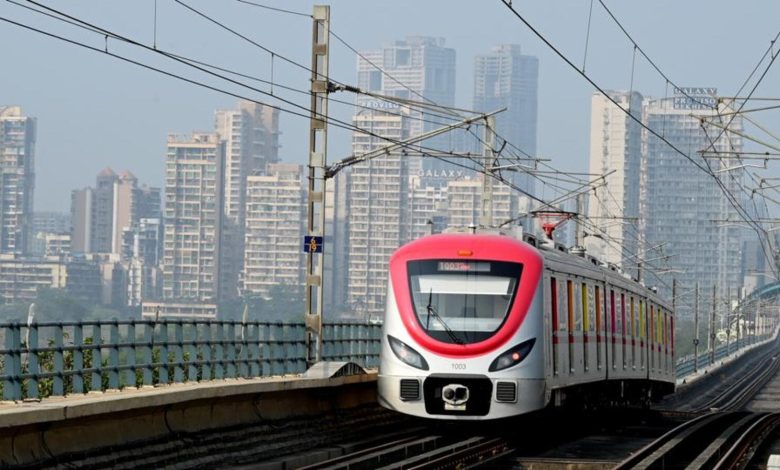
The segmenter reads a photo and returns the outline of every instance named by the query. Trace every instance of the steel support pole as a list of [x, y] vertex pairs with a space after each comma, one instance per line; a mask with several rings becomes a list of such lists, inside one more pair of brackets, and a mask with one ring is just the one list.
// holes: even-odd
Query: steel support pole
[[320, 360], [322, 351], [323, 277], [325, 249], [323, 245], [325, 232], [325, 176], [327, 157], [327, 129], [329, 78], [329, 28], [330, 6], [314, 5], [313, 13], [311, 71], [311, 113], [309, 143], [307, 234], [309, 241], [306, 251], [305, 305], [306, 343], [306, 355], [309, 365]]
[[717, 285], [713, 283], [712, 300], [712, 306], [710, 322], [709, 335], [709, 344], [710, 360], [710, 364], [714, 364], [715, 360], [716, 337], [715, 328], [716, 297], [717, 291]]
[[725, 314], [726, 320], [726, 338], [727, 336], [726, 345], [727, 347], [726, 352], [726, 356], [730, 355], [730, 344], [731, 322], [731, 308], [730, 291], [730, 287], [727, 288], [726, 305], [726, 310]]
[[494, 163], [495, 131], [495, 116], [491, 115], [485, 118], [485, 127], [483, 147], [483, 154], [485, 170], [482, 176], [482, 194], [480, 220], [480, 227], [485, 228], [493, 226], [493, 177], [492, 175]]

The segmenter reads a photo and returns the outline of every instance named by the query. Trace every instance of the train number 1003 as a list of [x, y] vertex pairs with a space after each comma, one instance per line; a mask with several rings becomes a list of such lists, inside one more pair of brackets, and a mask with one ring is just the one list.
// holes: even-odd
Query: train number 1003
[[466, 364], [464, 363], [451, 363], [452, 370], [465, 370], [466, 368]]

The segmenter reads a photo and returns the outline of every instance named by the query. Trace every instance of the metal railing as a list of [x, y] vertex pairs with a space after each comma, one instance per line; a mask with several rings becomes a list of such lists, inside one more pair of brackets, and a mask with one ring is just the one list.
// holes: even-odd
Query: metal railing
[[767, 341], [778, 336], [780, 330], [775, 330], [774, 332], [760, 335], [753, 335], [743, 338], [738, 341], [732, 341], [727, 344], [718, 345], [715, 349], [714, 354], [714, 358], [711, 357], [711, 352], [706, 350], [698, 354], [698, 360], [691, 354], [677, 360], [676, 369], [676, 378], [683, 378], [694, 373], [698, 370], [705, 369], [711, 370], [713, 365], [719, 361], [741, 351], [744, 348]]
[[[10, 323], [0, 324], [0, 380], [3, 399], [14, 401], [135, 387], [236, 378], [249, 378], [299, 374], [306, 370], [305, 327], [302, 323], [241, 322], [193, 320], [134, 321], [130, 320], [32, 324]], [[377, 367], [379, 360], [381, 325], [362, 323], [331, 323], [323, 326], [323, 360], [354, 362], [366, 368]]]

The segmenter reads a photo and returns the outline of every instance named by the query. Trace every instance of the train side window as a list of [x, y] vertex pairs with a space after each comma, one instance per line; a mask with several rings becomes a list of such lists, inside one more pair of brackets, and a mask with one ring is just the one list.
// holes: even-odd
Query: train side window
[[574, 286], [572, 280], [567, 280], [568, 314], [569, 327], [568, 332], [569, 372], [573, 374], [575, 370], [574, 365], [574, 356], [573, 345], [574, 337], [573, 333], [574, 329], [574, 316], [575, 312], [574, 291]]
[[590, 320], [587, 316], [590, 314], [590, 310], [588, 307], [588, 285], [583, 282], [582, 285], [582, 324], [583, 330], [587, 333], [590, 329]]
[[583, 321], [584, 313], [583, 306], [581, 302], [577, 302], [576, 299], [581, 298], [581, 292], [582, 290], [578, 284], [573, 284], [573, 292], [575, 301], [574, 304], [575, 326], [575, 332], [583, 332]]
[[551, 280], [551, 292], [550, 296], [551, 300], [551, 325], [553, 333], [557, 331], [559, 327], [558, 320], [558, 313], [557, 282], [556, 278], [552, 277]]
[[567, 292], [564, 286], [565, 282], [566, 281], [560, 280], [558, 282], [558, 296], [559, 316], [559, 320], [560, 324], [558, 326], [559, 331], [564, 331], [568, 330], [568, 313], [564, 312], [561, 312], [561, 309], [566, 308], [567, 304]]
[[627, 350], [626, 346], [627, 340], [627, 334], [630, 329], [630, 325], [626, 324], [626, 309], [625, 294], [621, 292], [620, 297], [620, 304], [621, 324], [622, 346], [622, 360], [623, 368], [626, 369], [627, 365]]
[[600, 369], [602, 365], [601, 346], [602, 321], [601, 304], [601, 291], [599, 286], [595, 286], [595, 321], [596, 325], [597, 345], [597, 367]]
[[651, 370], [655, 367], [654, 352], [655, 352], [654, 335], [655, 331], [654, 330], [655, 325], [654, 322], [655, 318], [654, 316], [655, 312], [652, 304], [648, 303], [648, 309], [649, 313], [648, 320], [648, 344], [650, 352], [650, 366]]
[[568, 324], [568, 329], [570, 333], [574, 331], [575, 326], [575, 322], [574, 318], [575, 314], [574, 295], [574, 289], [573, 282], [570, 280], [567, 281], [567, 286]]
[[616, 322], [615, 299], [615, 292], [611, 288], [610, 293], [610, 306], [611, 328], [611, 341], [612, 346], [611, 351], [611, 364], [613, 369], [617, 368], [616, 367], [616, 357], [615, 350], [616, 338], [615, 339], [616, 332]]
[[635, 303], [635, 298], [631, 295], [629, 299], [630, 319], [630, 328], [632, 360], [631, 363], [633, 368], [636, 368], [637, 364], [636, 340], [638, 335], [638, 319], [636, 314]]
[[640, 356], [640, 360], [641, 368], [644, 369], [645, 367], [645, 358], [646, 356], [644, 352], [645, 348], [646, 331], [646, 327], [645, 306], [643, 300], [639, 299], [639, 307], [640, 339], [640, 347], [642, 351]]
[[555, 277], [551, 277], [551, 291], [550, 295], [551, 301], [551, 323], [552, 345], [552, 354], [553, 374], [558, 375], [558, 351], [557, 330], [559, 329], [558, 308], [558, 296], [557, 281]]

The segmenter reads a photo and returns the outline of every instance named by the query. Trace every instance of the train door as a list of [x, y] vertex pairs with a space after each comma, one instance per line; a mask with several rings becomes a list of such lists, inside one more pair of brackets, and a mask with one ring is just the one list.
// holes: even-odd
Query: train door
[[550, 302], [550, 341], [550, 353], [551, 369], [553, 376], [557, 376], [559, 372], [558, 344], [559, 340], [558, 335], [559, 323], [558, 314], [559, 316], [558, 305], [558, 290], [557, 279], [554, 277], [550, 277], [549, 282], [550, 288], [549, 292]]
[[552, 353], [553, 375], [560, 378], [563, 373], [569, 369], [569, 355], [568, 351], [569, 339], [569, 318], [568, 281], [551, 276], [550, 280], [552, 320]]

